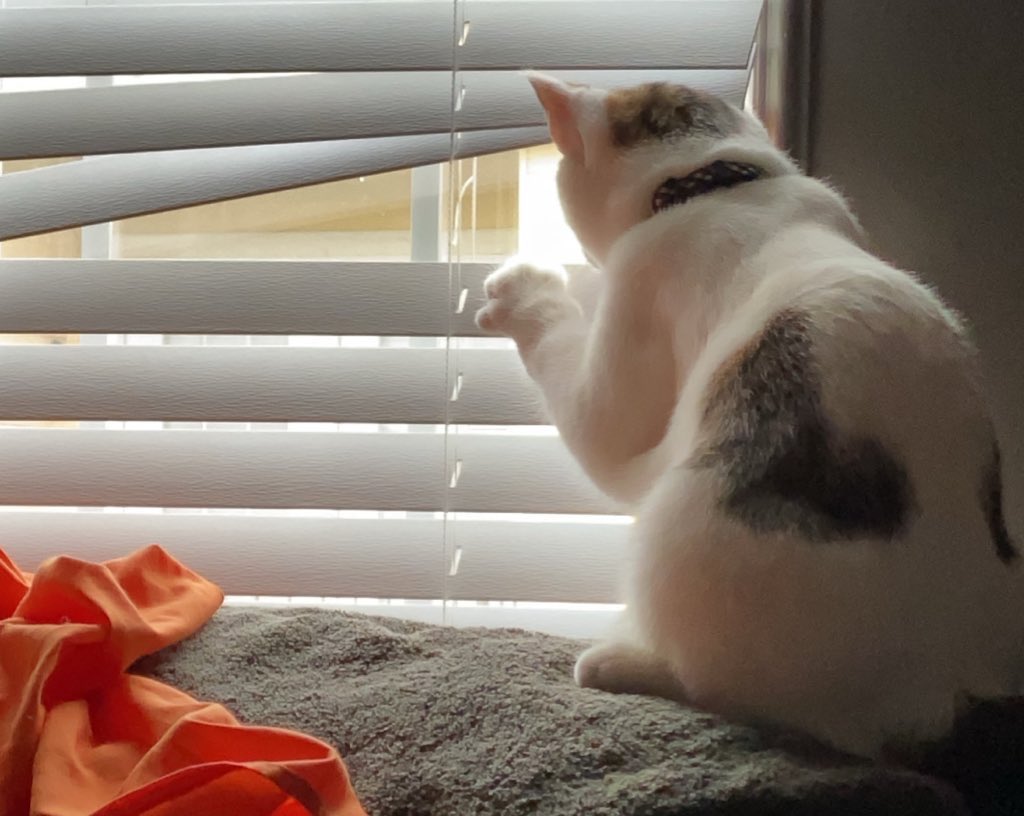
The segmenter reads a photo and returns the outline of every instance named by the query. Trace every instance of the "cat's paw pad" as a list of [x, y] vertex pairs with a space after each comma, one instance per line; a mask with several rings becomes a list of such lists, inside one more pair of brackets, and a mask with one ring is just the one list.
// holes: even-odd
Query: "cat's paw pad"
[[540, 327], [572, 312], [574, 304], [566, 290], [567, 275], [564, 269], [538, 265], [513, 259], [490, 275], [483, 283], [487, 302], [476, 314], [476, 323], [482, 330], [515, 336], [532, 334]]

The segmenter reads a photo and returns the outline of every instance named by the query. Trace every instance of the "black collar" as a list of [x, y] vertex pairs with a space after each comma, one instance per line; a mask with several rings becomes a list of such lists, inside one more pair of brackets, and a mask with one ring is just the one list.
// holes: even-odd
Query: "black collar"
[[742, 183], [756, 180], [765, 176], [765, 171], [754, 165], [738, 162], [717, 160], [694, 171], [686, 176], [667, 179], [655, 192], [652, 198], [652, 210], [656, 213], [684, 203], [692, 198], [718, 189], [731, 187]]

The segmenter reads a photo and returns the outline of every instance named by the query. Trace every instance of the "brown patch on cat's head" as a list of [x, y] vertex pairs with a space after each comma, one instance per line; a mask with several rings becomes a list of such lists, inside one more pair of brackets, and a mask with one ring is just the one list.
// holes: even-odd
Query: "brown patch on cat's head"
[[734, 109], [716, 96], [680, 85], [658, 82], [608, 92], [606, 103], [606, 109], [611, 129], [613, 143], [618, 147], [627, 148], [649, 141], [696, 135], [721, 137], [736, 132], [740, 123], [739, 117]]

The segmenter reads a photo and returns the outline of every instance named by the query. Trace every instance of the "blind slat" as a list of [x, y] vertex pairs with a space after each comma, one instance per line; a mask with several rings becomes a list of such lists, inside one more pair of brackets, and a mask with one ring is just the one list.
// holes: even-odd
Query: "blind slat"
[[447, 592], [452, 600], [506, 600], [598, 603], [617, 602], [620, 569], [630, 527], [620, 524], [477, 520], [448, 520], [449, 539], [461, 550], [456, 576], [443, 576], [445, 523], [432, 519], [372, 519], [247, 516], [234, 514], [10, 512], [0, 512], [0, 541], [15, 561], [32, 570], [45, 558], [58, 552], [90, 560], [113, 559], [148, 543], [157, 543], [224, 589], [227, 594], [439, 599]]
[[452, 540], [462, 551], [457, 574], [449, 579], [449, 594], [454, 599], [481, 600], [559, 601], [585, 603], [614, 603], [622, 601], [623, 567], [626, 560], [630, 526], [585, 522], [549, 522], [457, 520], [451, 523]]
[[[452, 4], [444, 2], [355, 2], [156, 6], [98, 6], [0, 10], [0, 76], [309, 71], [414, 70], [450, 70], [452, 66]], [[581, 3], [568, 0], [544, 2], [542, 14], [535, 2], [467, 0], [464, 7], [469, 33], [457, 56], [461, 70], [537, 68], [746, 67], [761, 2], [757, 0], [690, 0], [683, 2], [632, 0], [628, 3]]]
[[[483, 296], [483, 278], [496, 267], [489, 264], [464, 264], [456, 269], [453, 291], [449, 289], [448, 263], [406, 262], [92, 260], [0, 259], [0, 331], [14, 333], [132, 333], [446, 336], [450, 327], [454, 335], [480, 335], [472, 317]], [[462, 287], [467, 290], [465, 308], [456, 314]]]
[[[557, 437], [460, 432], [446, 451], [444, 433], [354, 433], [131, 430], [16, 429], [0, 430], [0, 504], [43, 506], [237, 507], [439, 511], [446, 506], [453, 511], [520, 513], [614, 513], [617, 509], [590, 484]], [[447, 492], [446, 458], [460, 461], [456, 486]]]
[[[452, 125], [452, 78], [450, 72], [382, 73], [377, 72], [123, 86], [22, 93], [0, 94], [0, 159], [27, 158], [344, 139], [353, 139], [450, 132]], [[457, 131], [544, 126], [544, 114], [527, 82], [517, 73], [461, 72], [457, 78], [462, 104], [453, 117]], [[658, 79], [685, 84], [741, 102], [747, 78], [746, 70], [707, 70], [703, 71], [578, 71], [561, 73], [565, 80], [608, 87], [628, 86]]]
[[452, 358], [461, 381], [457, 399], [451, 401], [445, 378], [448, 354], [445, 349], [346, 349], [250, 347], [245, 348], [104, 346], [0, 346], [0, 418], [15, 420], [118, 420], [391, 423], [531, 424], [543, 421], [538, 399], [515, 350], [461, 350]]
[[[102, 156], [0, 177], [0, 240], [228, 199], [447, 161], [452, 154], [452, 141], [448, 133], [374, 139], [269, 145]], [[544, 127], [467, 133], [455, 142], [455, 157], [465, 157], [541, 144], [549, 139]]]

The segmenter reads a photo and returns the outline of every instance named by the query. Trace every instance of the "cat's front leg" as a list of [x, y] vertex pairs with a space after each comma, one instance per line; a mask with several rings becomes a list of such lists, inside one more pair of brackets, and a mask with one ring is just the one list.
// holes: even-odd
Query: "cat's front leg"
[[567, 446], [597, 486], [618, 501], [633, 502], [647, 490], [659, 463], [649, 453], [662, 437], [675, 402], [676, 374], [670, 333], [653, 317], [653, 299], [657, 286], [610, 285], [592, 271], [587, 287], [596, 303], [588, 314], [568, 291], [565, 270], [512, 260], [490, 276], [485, 283], [488, 302], [477, 314], [477, 324], [486, 331], [505, 335], [515, 340], [526, 370], [541, 389], [547, 409]]
[[517, 259], [512, 259], [485, 279], [486, 304], [476, 313], [476, 324], [485, 331], [504, 335], [514, 340], [525, 360], [537, 346], [539, 341], [549, 329], [566, 321], [579, 320], [582, 316], [580, 306], [568, 293], [566, 271], [559, 267], [538, 265]]

